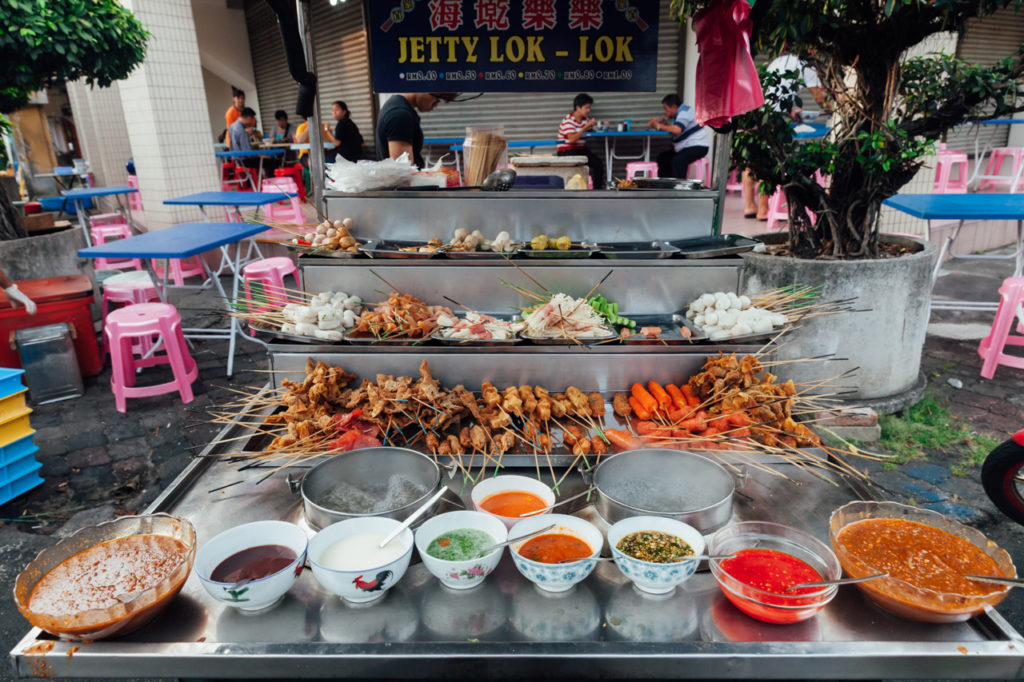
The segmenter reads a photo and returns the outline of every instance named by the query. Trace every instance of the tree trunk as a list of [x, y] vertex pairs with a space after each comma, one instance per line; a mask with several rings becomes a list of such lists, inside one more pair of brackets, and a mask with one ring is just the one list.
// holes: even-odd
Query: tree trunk
[[0, 239], [5, 240], [19, 239], [28, 236], [24, 229], [22, 228], [18, 219], [18, 215], [4, 187], [0, 184]]

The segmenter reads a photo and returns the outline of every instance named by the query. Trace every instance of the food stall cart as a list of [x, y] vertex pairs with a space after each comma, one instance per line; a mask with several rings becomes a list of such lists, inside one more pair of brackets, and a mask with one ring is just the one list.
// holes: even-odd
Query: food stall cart
[[[575, 678], [1013, 678], [1024, 673], [1024, 640], [994, 609], [957, 624], [931, 625], [900, 619], [876, 608], [854, 588], [842, 588], [837, 598], [812, 619], [793, 625], [771, 625], [748, 618], [726, 600], [709, 572], [699, 572], [666, 596], [642, 596], [614, 565], [606, 562], [569, 592], [545, 595], [521, 576], [507, 556], [479, 588], [458, 592], [443, 587], [417, 560], [386, 596], [370, 604], [350, 605], [322, 588], [307, 569], [279, 605], [249, 616], [210, 598], [194, 573], [165, 612], [146, 628], [119, 639], [89, 643], [61, 642], [33, 628], [11, 652], [17, 675], [29, 677], [354, 678], [434, 677], [505, 678], [532, 676]], [[727, 254], [716, 258], [632, 258], [517, 259], [518, 269], [501, 258], [381, 259], [303, 256], [299, 259], [302, 288], [310, 293], [338, 289], [373, 301], [387, 285], [431, 303], [447, 297], [482, 313], [506, 312], [520, 300], [501, 280], [581, 296], [611, 272], [601, 289], [628, 316], [670, 316], [703, 292], [737, 289], [742, 259]], [[398, 240], [446, 239], [455, 228], [507, 231], [519, 242], [543, 233], [591, 242], [702, 240], [713, 234], [721, 193], [698, 189], [683, 191], [524, 192], [506, 193], [409, 192], [321, 193], [328, 219], [352, 218], [356, 237]], [[686, 380], [713, 354], [757, 352], [761, 343], [458, 346], [297, 342], [281, 338], [269, 340], [270, 388], [300, 376], [309, 358], [341, 367], [363, 379], [381, 374], [414, 376], [424, 359], [443, 385], [529, 384], [597, 391], [608, 397], [640, 379]], [[219, 532], [250, 520], [281, 519], [313, 532], [303, 516], [302, 499], [292, 492], [286, 472], [244, 471], [230, 458], [255, 449], [239, 426], [227, 426], [146, 511], [178, 514], [194, 524], [200, 546]], [[738, 474], [733, 520], [768, 520], [799, 527], [826, 541], [829, 513], [848, 501], [870, 498], [870, 490], [842, 478], [830, 483], [794, 466], [782, 465], [786, 479], [749, 471]], [[444, 510], [471, 506], [469, 486], [456, 476]], [[566, 510], [607, 529], [595, 508], [583, 497]], [[582, 473], [570, 472], [560, 491], [563, 499], [586, 489]], [[533, 476], [533, 454], [504, 460], [507, 467], [528, 466]], [[551, 455], [559, 476], [574, 459], [557, 451]], [[318, 122], [310, 124], [316, 158]], [[551, 483], [549, 471], [537, 475]]]

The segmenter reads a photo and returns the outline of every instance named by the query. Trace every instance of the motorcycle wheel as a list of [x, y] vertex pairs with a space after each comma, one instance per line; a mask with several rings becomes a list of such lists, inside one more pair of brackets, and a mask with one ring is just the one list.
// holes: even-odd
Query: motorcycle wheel
[[1018, 523], [1024, 525], [1024, 448], [1012, 440], [1008, 440], [995, 448], [988, 456], [983, 465], [981, 475], [983, 485], [987, 495], [1002, 512]]

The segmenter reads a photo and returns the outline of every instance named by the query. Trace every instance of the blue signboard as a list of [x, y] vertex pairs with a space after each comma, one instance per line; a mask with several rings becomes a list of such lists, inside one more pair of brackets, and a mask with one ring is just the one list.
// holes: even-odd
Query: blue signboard
[[376, 92], [559, 92], [604, 91], [651, 92], [655, 91], [659, 14], [659, 0], [372, 0], [368, 4], [373, 86]]

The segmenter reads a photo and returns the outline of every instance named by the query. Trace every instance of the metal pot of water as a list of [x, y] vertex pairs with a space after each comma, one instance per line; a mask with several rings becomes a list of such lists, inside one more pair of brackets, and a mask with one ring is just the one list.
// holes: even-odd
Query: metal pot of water
[[[293, 492], [301, 492], [305, 517], [310, 526], [317, 530], [346, 519], [369, 516], [379, 516], [402, 520], [426, 501], [436, 491], [442, 480], [440, 467], [429, 457], [413, 450], [391, 447], [373, 447], [360, 449], [336, 455], [315, 466], [300, 480], [288, 478]], [[436, 504], [423, 519], [428, 518], [436, 509]]]
[[629, 517], [644, 515], [664, 516], [689, 524], [705, 535], [725, 526], [731, 518], [733, 497], [736, 487], [732, 476], [719, 464], [708, 458], [690, 452], [665, 449], [643, 449], [624, 452], [603, 460], [592, 473], [592, 483], [598, 492], [594, 507], [607, 523], [614, 523]]

